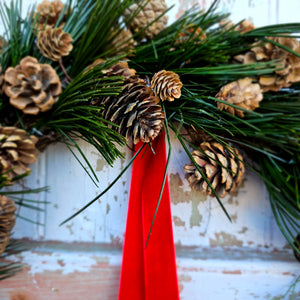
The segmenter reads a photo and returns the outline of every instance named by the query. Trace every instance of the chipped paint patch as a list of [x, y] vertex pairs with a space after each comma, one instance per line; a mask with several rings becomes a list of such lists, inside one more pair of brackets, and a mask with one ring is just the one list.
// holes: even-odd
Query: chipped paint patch
[[[38, 273], [42, 273], [48, 271], [59, 271], [63, 275], [76, 272], [89, 272], [92, 267], [97, 263], [92, 256], [83, 255], [79, 253], [65, 252], [67, 253], [58, 253], [54, 252], [49, 255], [45, 255], [28, 251], [22, 252], [22, 264], [28, 265], [30, 269], [29, 273], [33, 275]], [[15, 257], [18, 259], [18, 256]]]
[[238, 240], [235, 235], [226, 233], [227, 232], [222, 231], [219, 233], [215, 233], [215, 239], [210, 238], [209, 240], [210, 244], [211, 247], [215, 247], [219, 246], [226, 247], [230, 247], [234, 246], [241, 247], [243, 246], [243, 242], [242, 240]]
[[181, 203], [188, 203], [194, 200], [198, 203], [206, 201], [206, 196], [201, 193], [198, 193], [200, 192], [189, 189], [191, 188], [187, 189], [186, 188], [179, 174], [180, 173], [170, 173], [169, 176], [170, 191], [171, 201], [174, 205]]
[[184, 228], [185, 224], [185, 220], [184, 222], [180, 217], [176, 216], [173, 216], [173, 222], [175, 226], [183, 226]]
[[107, 202], [106, 207], [106, 214], [109, 214], [110, 210], [110, 206]]
[[190, 218], [190, 228], [194, 227], [195, 226], [200, 226], [203, 218], [199, 211], [198, 207], [201, 201], [201, 197], [192, 197], [192, 210]]
[[106, 166], [107, 163], [106, 163], [104, 159], [100, 158], [98, 158], [96, 164], [96, 171], [99, 172], [103, 170], [104, 166]]

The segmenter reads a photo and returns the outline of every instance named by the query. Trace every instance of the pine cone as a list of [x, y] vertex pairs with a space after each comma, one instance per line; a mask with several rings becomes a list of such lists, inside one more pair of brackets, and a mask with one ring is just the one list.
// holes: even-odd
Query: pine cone
[[[105, 76], [124, 76], [125, 79], [127, 79], [135, 75], [136, 71], [134, 69], [130, 69], [127, 62], [125, 61], [120, 61], [120, 62], [114, 65], [107, 69], [103, 70], [103, 73], [107, 75]], [[98, 65], [102, 64], [106, 61], [100, 58], [98, 59], [97, 59], [91, 64], [87, 67], [86, 66], [85, 72], [86, 72], [92, 69]]]
[[28, 165], [34, 163], [36, 160], [36, 153], [35, 145], [37, 141], [37, 137], [33, 136], [28, 137], [26, 131], [19, 129], [15, 127], [0, 127], [0, 169], [1, 173], [5, 173], [9, 180], [11, 180], [15, 177], [30, 172], [30, 168], [28, 168]]
[[171, 71], [167, 71], [163, 70], [156, 73], [155, 73], [151, 81], [151, 87], [153, 90], [155, 95], [161, 99], [159, 100], [166, 101], [164, 100], [170, 101], [174, 101], [174, 97], [175, 98], [177, 99], [181, 97], [181, 88], [183, 85], [179, 78], [178, 74], [175, 73]]
[[206, 39], [207, 37], [204, 31], [199, 27], [195, 27], [195, 25], [194, 24], [190, 24], [184, 28], [182, 32], [180, 32], [179, 37], [176, 43], [180, 43], [184, 42], [188, 40], [192, 40], [198, 43], [199, 43]]
[[130, 30], [123, 29], [113, 40], [111, 43], [110, 47], [115, 48], [117, 49], [115, 53], [115, 55], [120, 55], [125, 54], [132, 51], [137, 43], [136, 42], [133, 38], [133, 36]]
[[140, 141], [148, 143], [155, 138], [160, 132], [163, 126], [164, 114], [161, 108], [157, 103], [158, 101], [152, 92], [151, 88], [147, 87], [146, 83], [141, 79], [136, 76], [126, 80], [122, 92], [116, 97], [109, 97], [101, 99], [98, 99], [91, 104], [99, 106], [104, 105], [103, 115], [105, 119], [114, 123], [119, 126], [116, 130], [124, 136], [130, 141], [132, 140], [134, 144], [138, 143]]
[[[238, 81], [234, 81], [222, 87], [218, 94], [214, 97], [221, 100], [226, 101], [239, 107], [249, 110], [253, 111], [255, 108], [259, 107], [259, 103], [263, 98], [262, 92], [259, 84], [252, 83], [252, 79], [247, 77], [239, 80]], [[240, 117], [244, 117], [244, 112], [231, 106], [218, 102], [217, 107], [221, 110], [225, 109], [227, 111], [232, 115], [236, 115]]]
[[64, 56], [68, 56], [73, 48], [72, 43], [72, 39], [70, 34], [65, 32], [60, 28], [50, 28], [39, 32], [38, 36], [37, 45], [43, 56], [47, 57], [53, 61], [58, 61]]
[[[289, 87], [292, 83], [300, 81], [300, 58], [289, 52], [277, 46], [270, 43], [260, 44], [256, 43], [252, 49], [245, 54], [241, 55], [235, 56], [235, 60], [243, 64], [261, 62], [266, 62], [272, 60], [279, 60], [278, 66], [280, 69], [276, 70], [272, 76], [259, 76], [259, 83], [263, 91], [263, 92], [272, 91], [277, 91], [284, 87]], [[269, 37], [268, 39], [275, 42], [280, 44], [300, 54], [300, 46], [299, 42], [296, 38], [286, 37]]]
[[49, 1], [47, 0], [43, 0], [40, 4], [37, 5], [36, 14], [35, 12], [34, 18], [38, 17], [37, 18], [37, 28], [39, 31], [42, 30], [55, 27], [56, 24], [60, 17], [64, 10], [64, 14], [61, 21], [60, 26], [61, 27], [63, 27], [66, 21], [67, 17], [68, 9], [63, 10], [65, 6], [64, 2], [63, 4], [60, 0]]
[[7, 41], [5, 41], [5, 40], [1, 35], [0, 38], [0, 54], [2, 51], [3, 47], [7, 45]]
[[[140, 11], [139, 5], [136, 3], [132, 5], [124, 11], [125, 18], [129, 18], [138, 11], [139, 12], [134, 18], [130, 20], [130, 23], [127, 23], [127, 27], [134, 33], [144, 30], [139, 34], [149, 39], [151, 39], [162, 31], [166, 26], [168, 19], [167, 15], [160, 16], [167, 10], [167, 6], [164, 0], [150, 0]], [[151, 23], [155, 20], [157, 20], [153, 23]], [[143, 30], [146, 26], [147, 28]], [[155, 19], [159, 18], [158, 20]]]
[[[232, 192], [241, 184], [245, 170], [241, 155], [236, 148], [229, 150], [219, 143], [215, 142], [202, 142], [199, 147], [200, 150], [196, 150], [191, 153], [194, 160], [214, 189], [219, 197], [224, 197], [228, 193]], [[208, 195], [213, 196], [214, 194], [205, 179], [197, 169], [193, 163], [185, 165], [184, 169], [187, 173], [188, 180], [192, 189], [194, 190], [198, 190]]]
[[0, 256], [5, 250], [5, 249], [9, 242], [10, 234], [15, 224], [15, 215], [16, 207], [13, 201], [6, 196], [4, 195], [0, 195]]
[[54, 69], [49, 64], [39, 64], [36, 58], [28, 56], [24, 58], [20, 61], [20, 65], [18, 65], [14, 68], [10, 67], [5, 71], [4, 78], [5, 83], [4, 87], [4, 91], [9, 98], [10, 96], [10, 104], [18, 109], [22, 110], [24, 114], [38, 115], [38, 113], [48, 111], [58, 99], [58, 97], [61, 92], [61, 83], [59, 78]]
[[249, 20], [246, 20], [242, 21], [237, 27], [234, 23], [227, 19], [220, 21], [219, 24], [224, 30], [228, 30], [232, 29], [241, 33], [245, 33], [250, 31], [256, 28], [253, 23]]

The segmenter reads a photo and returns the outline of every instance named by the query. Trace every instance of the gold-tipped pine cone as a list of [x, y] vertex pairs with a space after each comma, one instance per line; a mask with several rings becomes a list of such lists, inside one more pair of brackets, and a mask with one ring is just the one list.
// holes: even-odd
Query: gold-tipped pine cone
[[60, 80], [55, 70], [48, 64], [39, 64], [36, 58], [28, 56], [22, 59], [19, 64], [15, 68], [10, 67], [5, 71], [4, 78], [5, 83], [4, 86], [4, 91], [9, 98], [10, 104], [16, 108], [23, 111], [24, 114], [36, 115], [41, 112], [45, 112], [51, 109], [54, 103], [57, 101], [62, 89]]
[[[161, 15], [167, 10], [167, 6], [164, 0], [150, 0], [141, 10], [137, 3], [135, 3], [125, 10], [124, 13], [125, 18], [129, 18], [131, 22], [127, 23], [127, 27], [134, 33], [140, 32], [141, 31], [140, 35], [146, 38], [151, 39], [162, 31], [166, 26], [169, 18], [165, 15]], [[134, 18], [130, 18], [134, 13], [135, 15], [138, 10], [139, 12]], [[142, 29], [147, 28], [144, 30]]]
[[[251, 78], [246, 77], [246, 78], [231, 82], [221, 88], [219, 92], [216, 94], [215, 98], [222, 100], [239, 107], [247, 110], [252, 111], [259, 107], [259, 103], [263, 98], [262, 91], [259, 84], [253, 83]], [[221, 110], [225, 110], [231, 114], [236, 115], [240, 117], [244, 117], [244, 111], [229, 105], [217, 101], [217, 107]]]
[[102, 106], [104, 105], [103, 115], [105, 119], [119, 126], [115, 129], [129, 141], [131, 141], [136, 145], [139, 141], [148, 143], [157, 137], [161, 130], [162, 130], [164, 118], [164, 114], [159, 104], [150, 87], [147, 87], [145, 81], [135, 76], [126, 80], [122, 91], [118, 96], [99, 99], [93, 102], [92, 105]]
[[[251, 63], [261, 62], [265, 62], [273, 60], [279, 60], [278, 69], [272, 75], [268, 76], [259, 76], [259, 83], [263, 91], [263, 92], [272, 91], [277, 91], [285, 87], [289, 87], [293, 83], [300, 81], [300, 58], [293, 54], [273, 44], [269, 43], [256, 43], [252, 49], [246, 53], [242, 55], [235, 56], [235, 60], [240, 63], [246, 64]], [[280, 44], [300, 54], [300, 46], [299, 41], [295, 38], [290, 37], [269, 37], [268, 39], [272, 41]]]
[[[233, 192], [241, 183], [244, 175], [245, 169], [244, 165], [242, 161], [242, 157], [236, 148], [228, 149], [218, 142], [204, 142], [199, 145], [199, 150], [194, 150], [191, 154], [197, 165], [203, 173], [198, 171], [196, 167], [193, 163], [185, 165], [184, 169], [187, 173], [187, 177], [190, 185], [193, 190], [200, 191], [207, 195], [214, 196], [213, 191], [207, 182], [209, 182], [219, 197], [223, 197], [228, 193]], [[206, 176], [207, 181], [205, 179]]]
[[174, 101], [175, 97], [177, 99], [181, 97], [181, 88], [183, 85], [181, 81], [180, 80], [179, 75], [171, 71], [162, 70], [156, 73], [155, 73], [151, 81], [151, 89], [152, 87], [154, 93], [160, 100], [165, 101], [165, 100], [170, 101]]
[[55, 26], [57, 22], [61, 16], [62, 12], [65, 15], [62, 17], [60, 27], [62, 27], [66, 21], [68, 12], [68, 8], [65, 8], [65, 4], [63, 3], [59, 0], [50, 1], [46, 0], [44, 0], [39, 4], [37, 6], [36, 11], [34, 17], [35, 18], [37, 18], [37, 28], [39, 31], [42, 30], [55, 27]]
[[64, 56], [68, 56], [71, 51], [72, 51], [73, 47], [72, 42], [72, 38], [70, 34], [65, 32], [60, 28], [50, 28], [39, 32], [37, 42], [37, 46], [43, 55], [53, 61], [58, 61]]
[[0, 255], [4, 252], [9, 242], [10, 235], [13, 228], [15, 224], [15, 215], [16, 207], [13, 201], [6, 196], [4, 195], [0, 195]]
[[28, 136], [25, 130], [14, 127], [0, 127], [0, 168], [1, 174], [5, 173], [9, 180], [13, 179], [17, 176], [23, 175], [30, 172], [28, 165], [36, 162], [36, 158], [37, 152], [35, 146], [38, 140], [35, 136]]

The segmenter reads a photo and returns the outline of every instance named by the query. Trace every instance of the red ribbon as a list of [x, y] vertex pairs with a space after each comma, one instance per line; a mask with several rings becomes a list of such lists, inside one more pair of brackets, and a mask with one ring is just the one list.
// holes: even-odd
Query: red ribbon
[[[127, 220], [123, 251], [123, 258], [120, 281], [119, 300], [158, 300], [162, 299], [173, 300], [179, 300], [175, 253], [173, 238], [172, 223], [170, 205], [169, 187], [167, 177], [165, 184], [161, 200], [151, 233], [149, 241], [146, 248], [146, 242], [159, 197], [166, 167], [166, 148], [163, 133], [152, 142], [152, 147], [155, 153], [148, 147], [146, 151], [142, 150], [135, 159], [133, 163], [132, 175]], [[135, 152], [142, 147], [142, 142], [135, 146]]]

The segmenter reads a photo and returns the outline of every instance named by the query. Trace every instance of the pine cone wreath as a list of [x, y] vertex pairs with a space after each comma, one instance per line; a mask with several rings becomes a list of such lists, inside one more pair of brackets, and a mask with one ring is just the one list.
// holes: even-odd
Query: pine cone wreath
[[[263, 98], [262, 91], [259, 84], [252, 83], [252, 79], [247, 77], [233, 82], [232, 82], [222, 87], [215, 97], [221, 100], [232, 104], [245, 109], [252, 111], [259, 107], [259, 103]], [[244, 111], [234, 107], [225, 104], [217, 101], [217, 107], [221, 110], [227, 110], [230, 114], [239, 116], [240, 117], [244, 117]]]
[[26, 131], [15, 127], [0, 127], [0, 168], [1, 174], [5, 173], [9, 180], [12, 180], [14, 177], [25, 174], [30, 172], [29, 164], [35, 163], [37, 151], [36, 150], [35, 145], [38, 139], [34, 136], [28, 137]]
[[43, 55], [53, 61], [58, 61], [64, 56], [68, 56], [73, 48], [72, 42], [72, 38], [70, 34], [65, 32], [60, 28], [50, 28], [39, 32], [37, 42], [37, 46]]
[[4, 91], [10, 99], [10, 104], [18, 109], [22, 110], [24, 114], [36, 115], [41, 112], [45, 112], [51, 109], [53, 105], [58, 99], [59, 95], [61, 92], [61, 82], [55, 70], [49, 64], [39, 64], [36, 58], [28, 56], [22, 59], [19, 64], [15, 68], [10, 67], [5, 71], [4, 78], [5, 83], [4, 86]]
[[15, 215], [16, 207], [13, 201], [6, 196], [4, 195], [0, 195], [0, 255], [4, 252], [9, 242], [10, 235], [13, 228], [15, 224]]
[[151, 88], [147, 87], [146, 83], [141, 79], [135, 76], [126, 81], [122, 91], [117, 97], [109, 97], [102, 99], [98, 99], [91, 104], [94, 105], [100, 106], [104, 105], [103, 115], [105, 119], [114, 123], [120, 127], [115, 129], [129, 141], [133, 141], [134, 145], [140, 141], [147, 143], [150, 142], [157, 137], [163, 127], [164, 115], [160, 105], [157, 104], [158, 101], [152, 92]]
[[37, 28], [39, 31], [42, 30], [55, 27], [55, 26], [57, 22], [61, 16], [62, 12], [65, 15], [62, 17], [60, 27], [63, 27], [66, 21], [68, 12], [68, 8], [65, 8], [65, 4], [63, 3], [59, 0], [50, 1], [46, 0], [44, 0], [39, 4], [37, 6], [36, 11], [33, 18], [37, 18]]
[[[166, 26], [169, 18], [165, 15], [161, 15], [167, 10], [167, 6], [164, 0], [150, 0], [141, 10], [137, 3], [135, 3], [128, 8], [124, 12], [124, 17], [130, 20], [129, 24], [127, 21], [127, 26], [134, 34], [140, 32], [139, 36], [145, 37], [151, 39], [162, 31]], [[139, 12], [132, 20], [131, 16], [137, 12], [138, 10]]]
[[[289, 87], [293, 83], [300, 81], [300, 58], [293, 54], [275, 45], [270, 43], [261, 44], [256, 43], [252, 49], [243, 55], [239, 55], [234, 57], [237, 62], [245, 64], [251, 63], [262, 62], [266, 62], [272, 60], [279, 60], [278, 68], [273, 75], [267, 76], [259, 76], [259, 83], [263, 91], [263, 92], [272, 91], [277, 91], [285, 87]], [[268, 39], [272, 41], [280, 44], [300, 54], [300, 46], [299, 42], [296, 38], [286, 37], [269, 37]]]
[[[199, 172], [193, 163], [185, 165], [184, 169], [187, 173], [189, 183], [192, 189], [200, 191], [207, 195], [214, 196], [214, 194], [207, 182], [208, 181], [216, 192], [219, 197], [223, 197], [228, 193], [233, 192], [241, 183], [244, 175], [245, 169], [240, 152], [235, 148], [229, 150], [219, 143], [215, 142], [202, 142], [199, 147], [200, 150], [194, 150], [191, 154], [196, 163], [201, 170], [203, 175]], [[207, 181], [204, 178], [206, 177]]]
[[165, 100], [170, 101], [174, 101], [175, 97], [177, 99], [181, 97], [181, 88], [183, 85], [179, 78], [178, 74], [175, 73], [171, 71], [167, 71], [163, 70], [156, 73], [155, 73], [151, 81], [151, 88], [153, 89], [154, 93], [160, 100], [165, 101]]

